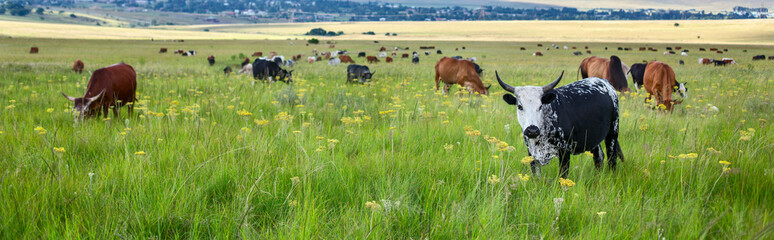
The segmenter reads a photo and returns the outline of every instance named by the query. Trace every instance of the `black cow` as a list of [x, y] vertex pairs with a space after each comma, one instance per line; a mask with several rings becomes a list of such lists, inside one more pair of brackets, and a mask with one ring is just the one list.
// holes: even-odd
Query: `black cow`
[[618, 97], [616, 91], [607, 80], [593, 77], [580, 80], [558, 88], [554, 88], [562, 78], [563, 73], [552, 83], [542, 87], [536, 86], [513, 87], [503, 82], [496, 71], [498, 82], [506, 91], [514, 95], [506, 93], [503, 97], [506, 103], [518, 106], [516, 114], [523, 133], [523, 138], [528, 150], [528, 154], [535, 159], [531, 163], [532, 173], [539, 177], [541, 166], [548, 164], [552, 158], [559, 157], [561, 167], [560, 174], [566, 179], [569, 169], [570, 156], [590, 151], [593, 155], [595, 166], [601, 168], [604, 156], [601, 143], [604, 139], [610, 169], [615, 169], [617, 157], [624, 158], [618, 138], [619, 128], [619, 120]]
[[436, 54], [442, 54], [442, 51], [440, 50], [435, 51], [438, 53]]
[[215, 63], [215, 57], [213, 55], [209, 55], [207, 58], [207, 60], [210, 66], [214, 65]]
[[629, 72], [632, 76], [632, 80], [635, 86], [635, 88], [639, 90], [639, 87], [642, 87], [644, 83], [643, 84], [644, 75], [647, 64], [648, 63], [636, 63], [631, 66]]
[[375, 72], [371, 72], [369, 68], [367, 66], [352, 64], [348, 66], [347, 71], [347, 83], [354, 82], [356, 82], [352, 79], [357, 79], [360, 83], [364, 83], [370, 80]]
[[366, 57], [366, 53], [364, 52], [359, 52], [357, 57]]
[[764, 55], [755, 55], [757, 56], [753, 56], [752, 60], [765, 60], [766, 58], [766, 56]]
[[474, 62], [471, 61], [473, 64], [476, 72], [479, 76], [480, 77], [482, 76], [483, 70], [484, 69], [481, 69], [479, 65]]
[[225, 74], [230, 74], [232, 72], [232, 68], [230, 66], [226, 66], [223, 70]]
[[717, 66], [725, 66], [727, 63], [725, 61], [719, 60], [713, 60], [714, 65]]
[[293, 81], [292, 78], [292, 70], [290, 71], [280, 68], [279, 64], [275, 62], [261, 59], [256, 59], [253, 64], [253, 77], [264, 81], [268, 79], [268, 81], [272, 82], [277, 81], [281, 81], [289, 84]]
[[412, 59], [412, 63], [417, 64], [419, 63], [419, 58], [418, 56], [414, 56]]
[[678, 65], [684, 65], [685, 63], [681, 58], [678, 63], [680, 64]]
[[451, 59], [461, 60], [464, 58], [461, 56], [454, 56], [450, 58], [453, 58]]

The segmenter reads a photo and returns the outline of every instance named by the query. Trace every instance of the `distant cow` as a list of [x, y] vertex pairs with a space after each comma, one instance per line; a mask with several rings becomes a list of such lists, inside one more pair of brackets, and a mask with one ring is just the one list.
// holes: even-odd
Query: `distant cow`
[[419, 58], [418, 56], [414, 56], [412, 59], [412, 63], [414, 64], [418, 64], [419, 62]]
[[711, 48], [708, 50], [713, 51], [718, 51], [718, 48]]
[[722, 54], [725, 52], [721, 51], [716, 51], [717, 54]]
[[238, 74], [245, 74], [252, 75], [253, 73], [253, 64], [249, 64], [249, 63], [247, 64], [242, 66], [242, 67], [238, 72]]
[[379, 50], [379, 52], [383, 52], [387, 50], [386, 49], [383, 45]]
[[734, 60], [733, 58], [722, 58], [721, 61], [725, 62], [727, 64], [731, 64], [735, 65], [737, 64]]
[[681, 52], [681, 56], [688, 56], [688, 53], [686, 52]]
[[168, 49], [166, 48], [160, 48], [159, 53], [167, 53]]
[[667, 111], [672, 111], [674, 105], [681, 103], [683, 101], [674, 101], [671, 96], [676, 86], [684, 98], [687, 90], [683, 83], [677, 83], [674, 72], [670, 66], [665, 63], [658, 61], [652, 61], [646, 66], [643, 82], [644, 80], [644, 87], [649, 94], [648, 99], [655, 95], [657, 104], [663, 104], [666, 108]]
[[527, 49], [524, 47], [520, 47], [520, 51], [521, 49], [522, 51]]
[[255, 52], [251, 55], [254, 57], [262, 57], [263, 55], [263, 53], [261, 52]]
[[250, 65], [250, 60], [249, 58], [245, 58], [241, 64], [240, 66], [243, 67], [246, 65]]
[[713, 60], [714, 67], [715, 66], [726, 66], [727, 63], [723, 61], [719, 60]]
[[331, 44], [330, 46], [329, 44], [329, 48], [335, 48], [335, 45]]
[[210, 66], [214, 65], [215, 63], [215, 57], [213, 55], [209, 55], [207, 58], [207, 60]]
[[698, 63], [701, 64], [710, 64], [714, 61], [708, 58], [698, 58]]
[[753, 56], [752, 60], [765, 60], [766, 58], [766, 56], [764, 55], [755, 55], [757, 56]]
[[403, 53], [401, 56], [401, 58], [409, 58], [409, 54], [407, 53]]
[[366, 52], [359, 52], [358, 55], [358, 57], [366, 57]]
[[387, 57], [387, 53], [385, 52], [380, 52], [377, 56], [377, 57], [382, 58], [383, 58]]
[[226, 74], [230, 74], [232, 72], [232, 68], [229, 66], [227, 66], [223, 69], [225, 75]]
[[704, 48], [699, 48], [699, 51], [706, 51], [706, 49]]
[[82, 119], [102, 114], [106, 118], [108, 114], [109, 108], [113, 108], [113, 116], [118, 118], [119, 108], [124, 105], [128, 105], [128, 111], [131, 116], [133, 108], [133, 102], [137, 99], [135, 98], [136, 88], [136, 73], [131, 66], [123, 63], [120, 63], [95, 70], [89, 80], [84, 96], [79, 98], [70, 97], [63, 93], [61, 94], [74, 103], [73, 110], [79, 113], [78, 118]]
[[447, 93], [450, 87], [455, 84], [465, 88], [471, 93], [475, 93], [487, 95], [489, 94], [489, 87], [484, 87], [484, 86], [475, 68], [474, 63], [466, 60], [458, 60], [446, 57], [444, 57], [435, 64], [435, 72], [436, 92], [440, 87], [440, 82], [443, 81], [445, 85], [442, 92]]
[[441, 50], [437, 50], [436, 53], [438, 54], [442, 54], [442, 51]]
[[537, 47], [543, 47], [543, 44], [537, 44]]
[[349, 56], [344, 55], [340, 55], [339, 58], [342, 64], [343, 63], [353, 63], [353, 64], [355, 63], [353, 59]]
[[678, 61], [679, 65], [683, 65], [686, 63], [681, 59]]
[[370, 63], [378, 63], [379, 61], [377, 57], [373, 56], [367, 56], [366, 59], [367, 57], [367, 62]]
[[429, 51], [425, 51], [424, 53], [427, 57], [428, 55], [429, 57], [430, 53]]
[[644, 51], [647, 49], [645, 47], [641, 47], [640, 46], [639, 51]]
[[667, 51], [666, 51], [662, 53], [664, 54], [662, 55], [671, 55], [674, 53], [671, 53]]
[[364, 83], [370, 80], [375, 72], [376, 71], [372, 72], [370, 70], [367, 66], [352, 64], [348, 66], [347, 71], [347, 83], [354, 82], [355, 82], [354, 79], [357, 79], [360, 83]]
[[293, 81], [292, 76], [292, 69], [291, 72], [281, 68], [276, 62], [259, 59], [255, 59], [257, 60], [253, 64], [253, 76], [255, 79], [268, 80], [269, 82], [280, 81], [290, 84]]
[[393, 58], [389, 57], [386, 57], [386, 63], [390, 63], [393, 62]]
[[633, 84], [638, 91], [639, 87], [643, 86], [643, 81], [645, 70], [648, 64], [644, 63], [637, 63], [632, 65], [629, 71], [630, 74], [631, 72], [632, 80]]
[[667, 47], [664, 49], [669, 50], [671, 51], [672, 49], [673, 51], [672, 47]]
[[540, 52], [535, 52], [534, 51], [533, 56], [542, 56], [544, 55]]
[[582, 52], [578, 51], [572, 53], [574, 54], [572, 55], [577, 56], [581, 56], [582, 54]]
[[[596, 77], [608, 80], [613, 87], [618, 91], [624, 92], [629, 91], [628, 84], [626, 80], [626, 72], [628, 72], [628, 66], [625, 66], [617, 56], [613, 56], [609, 59], [593, 56], [583, 60], [580, 65], [578, 70], [580, 71], [583, 79], [590, 77]], [[625, 71], [623, 67], [627, 68]]]
[[182, 54], [182, 56], [194, 56], [196, 55], [196, 51], [194, 50], [190, 50], [188, 51], [184, 51]]
[[72, 69], [75, 72], [81, 74], [84, 68], [84, 62], [79, 59], [77, 59], [74, 63]]
[[338, 58], [332, 58], [328, 61], [328, 65], [331, 66], [338, 66], [342, 61]]
[[30, 50], [30, 52], [28, 53], [33, 54], [37, 54], [39, 52], [39, 48], [37, 47], [31, 47]]
[[768, 60], [774, 60], [774, 56], [768, 56]]
[[302, 55], [301, 54], [297, 54], [297, 55], [292, 56], [292, 60], [295, 61], [299, 61], [302, 57]]
[[586, 54], [592, 55], [591, 54], [593, 53], [589, 50], [586, 50]]

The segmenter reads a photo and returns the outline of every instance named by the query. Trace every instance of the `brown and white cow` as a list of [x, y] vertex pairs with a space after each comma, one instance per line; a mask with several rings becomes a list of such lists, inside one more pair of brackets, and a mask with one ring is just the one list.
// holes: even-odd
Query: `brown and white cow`
[[625, 92], [629, 91], [626, 74], [630, 68], [622, 62], [617, 56], [613, 56], [609, 59], [593, 56], [583, 60], [579, 66], [579, 70], [583, 79], [590, 77], [596, 77], [608, 80], [617, 91]]
[[672, 111], [674, 105], [681, 103], [683, 101], [674, 101], [671, 96], [676, 87], [683, 97], [686, 97], [686, 89], [684, 84], [676, 81], [675, 73], [671, 67], [665, 63], [658, 61], [653, 61], [648, 63], [644, 73], [643, 82], [645, 88], [648, 93], [648, 99], [655, 95], [657, 104], [664, 104], [666, 111]]
[[85, 65], [84, 66], [84, 62], [79, 59], [77, 59], [74, 63], [72, 69], [75, 72], [81, 74], [83, 70]]
[[83, 97], [75, 98], [62, 93], [64, 97], [73, 102], [73, 110], [78, 113], [78, 118], [81, 119], [85, 117], [99, 116], [102, 109], [103, 116], [107, 117], [108, 111], [112, 106], [114, 116], [118, 117], [119, 108], [124, 105], [128, 105], [128, 111], [131, 116], [133, 108], [133, 103], [136, 99], [135, 94], [137, 84], [136, 81], [136, 73], [132, 67], [124, 63], [120, 63], [103, 68], [97, 69], [91, 76], [87, 86], [86, 92]]
[[540, 52], [535, 52], [534, 51], [533, 56], [542, 56], [544, 55]]
[[445, 85], [443, 89], [443, 93], [447, 93], [450, 87], [456, 83], [462, 87], [465, 87], [470, 93], [474, 93], [488, 95], [490, 86], [485, 87], [476, 71], [474, 64], [470, 61], [466, 60], [460, 60], [444, 57], [438, 61], [435, 66], [435, 74], [436, 90], [440, 89], [440, 82], [443, 81]]

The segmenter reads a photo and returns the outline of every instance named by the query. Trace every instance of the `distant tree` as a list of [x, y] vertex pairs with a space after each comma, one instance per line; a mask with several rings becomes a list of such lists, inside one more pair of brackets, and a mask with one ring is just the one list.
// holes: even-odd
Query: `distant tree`
[[22, 3], [18, 2], [6, 2], [4, 5], [4, 9], [8, 11], [11, 15], [16, 16], [24, 16], [28, 15], [31, 11], [31, 10], [26, 8]]
[[40, 7], [38, 7], [35, 11], [35, 13], [39, 15], [43, 15], [44, 13], [44, 9]]
[[97, 21], [96, 26], [100, 26], [102, 25], [98, 22]]
[[392, 33], [392, 36], [397, 36], [397, 33]]
[[390, 36], [390, 33], [389, 32], [384, 35], [386, 36]]
[[376, 34], [372, 31], [367, 31], [369, 32], [364, 32], [361, 34], [366, 35], [374, 35]]
[[674, 27], [679, 27], [679, 23], [674, 23]]
[[77, 18], [77, 16], [73, 13], [72, 12], [69, 16], [72, 18]]
[[319, 44], [319, 40], [315, 38], [311, 38], [313, 39], [309, 39], [307, 42], [310, 44]]
[[207, 32], [211, 31], [207, 28], [203, 29], [203, 31]]
[[6, 10], [3, 6], [0, 6], [0, 15], [1, 15], [5, 14]]

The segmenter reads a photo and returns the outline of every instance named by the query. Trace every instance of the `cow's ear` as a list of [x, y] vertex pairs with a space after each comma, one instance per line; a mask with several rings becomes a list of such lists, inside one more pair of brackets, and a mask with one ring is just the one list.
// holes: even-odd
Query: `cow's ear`
[[504, 94], [503, 96], [503, 100], [510, 105], [517, 105], [518, 101], [517, 101], [516, 97], [511, 94]]
[[557, 96], [556, 97], [556, 93], [553, 91], [548, 91], [542, 95], [541, 100], [542, 104], [548, 104], [555, 100]]

